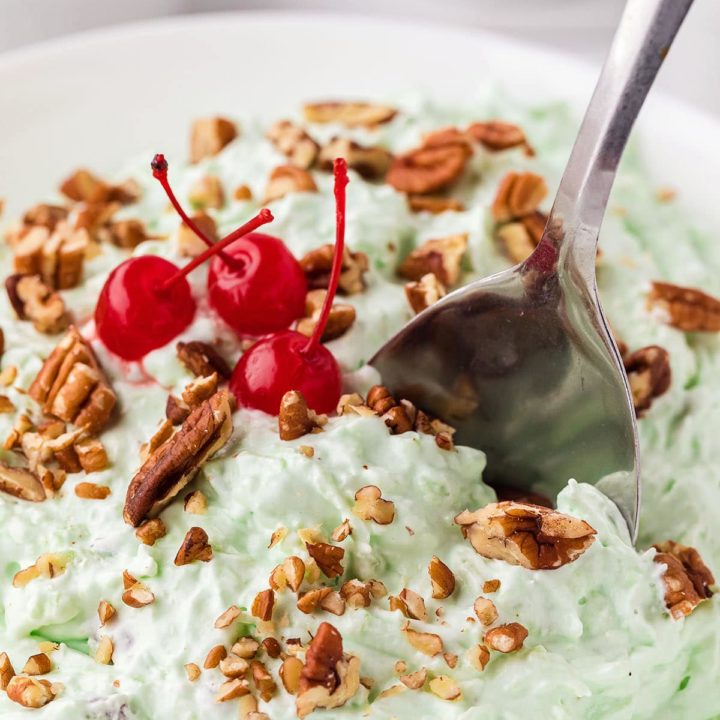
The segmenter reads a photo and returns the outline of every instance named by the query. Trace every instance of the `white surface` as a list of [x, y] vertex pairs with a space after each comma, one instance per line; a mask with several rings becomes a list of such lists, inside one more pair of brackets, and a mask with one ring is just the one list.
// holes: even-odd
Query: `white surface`
[[[7, 198], [9, 215], [53, 190], [62, 176], [82, 163], [103, 172], [115, 169], [129, 156], [157, 151], [183, 151], [190, 120], [199, 114], [251, 109], [270, 119], [309, 98], [337, 96], [388, 97], [410, 90], [428, 91], [441, 98], [460, 99], [471, 97], [476, 88], [495, 80], [527, 100], [567, 99], [582, 111], [594, 84], [597, 71], [569, 58], [481, 32], [440, 29], [428, 25], [316, 15], [240, 14], [198, 16], [131, 26], [0, 56], [0, 108], [11, 110], [0, 114], [0, 195]], [[640, 117], [659, 179], [681, 189], [684, 200], [703, 214], [720, 212], [708, 189], [720, 186], [720, 131], [716, 122], [655, 93]], [[476, 67], [477, 82], [468, 82], [468, 74], [457, 69]], [[368, 38], [375, 50], [368, 53]]]

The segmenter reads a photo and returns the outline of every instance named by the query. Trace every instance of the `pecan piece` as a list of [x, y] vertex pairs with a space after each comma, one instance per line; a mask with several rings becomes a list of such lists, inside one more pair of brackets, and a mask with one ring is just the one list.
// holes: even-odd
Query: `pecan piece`
[[281, 401], [278, 418], [279, 435], [282, 440], [293, 440], [311, 432], [321, 429], [327, 421], [327, 415], [318, 415], [308, 407], [304, 397], [299, 391], [290, 391], [285, 393]]
[[109, 200], [111, 192], [111, 186], [90, 171], [84, 168], [79, 168], [63, 181], [60, 186], [60, 192], [68, 198], [76, 202], [88, 202], [92, 203], [105, 202]]
[[39, 680], [33, 678], [16, 675], [9, 682], [7, 688], [7, 695], [8, 699], [26, 708], [31, 708], [36, 709], [44, 706], [56, 698], [56, 694], [52, 685], [49, 681], [43, 679]]
[[[178, 228], [174, 237], [174, 241], [178, 249], [180, 255], [186, 257], [195, 257], [199, 255], [208, 248], [206, 245], [185, 222], [182, 222]], [[199, 212], [189, 216], [195, 225], [202, 231], [207, 238], [214, 242], [218, 240], [217, 226], [214, 219], [204, 212]]]
[[24, 214], [22, 218], [22, 222], [24, 226], [41, 226], [46, 228], [51, 231], [62, 221], [67, 219], [69, 213], [68, 209], [62, 206], [53, 205], [42, 203], [29, 208]]
[[[326, 342], [341, 337], [352, 327], [356, 318], [355, 308], [350, 304], [332, 304], [325, 329], [321, 337], [321, 342]], [[297, 331], [309, 337], [315, 332], [327, 291], [323, 289], [316, 289], [307, 293], [306, 300], [305, 317], [300, 319], [297, 324]]]
[[691, 613], [698, 604], [712, 596], [711, 586], [715, 583], [714, 576], [695, 549], [669, 540], [654, 546], [657, 551], [653, 561], [667, 566], [662, 576], [665, 589], [665, 603], [672, 617], [676, 620]]
[[266, 589], [256, 595], [251, 608], [251, 614], [263, 621], [268, 622], [272, 619], [272, 614], [275, 601], [275, 592], [271, 589]]
[[428, 617], [424, 599], [418, 594], [408, 588], [404, 588], [397, 597], [393, 596], [389, 596], [389, 607], [391, 611], [399, 610], [406, 618], [419, 620], [425, 622]]
[[320, 169], [331, 172], [335, 158], [341, 157], [345, 159], [349, 168], [353, 169], [362, 177], [367, 180], [373, 180], [382, 179], [388, 172], [392, 159], [392, 154], [383, 148], [375, 146], [367, 147], [347, 138], [333, 137], [320, 151], [318, 162]]
[[137, 219], [124, 219], [108, 223], [101, 234], [107, 240], [118, 247], [126, 249], [133, 249], [150, 238], [143, 222]]
[[458, 234], [436, 239], [431, 239], [426, 241], [419, 247], [412, 251], [398, 267], [398, 272], [401, 276], [414, 281], [419, 281], [429, 273], [433, 273], [444, 287], [450, 287], [456, 284], [460, 277], [462, 260], [467, 248], [468, 234]]
[[338, 123], [347, 127], [363, 127], [372, 128], [390, 121], [395, 117], [397, 111], [391, 107], [365, 102], [333, 101], [317, 102], [303, 105], [303, 113], [306, 121], [319, 124]]
[[85, 428], [89, 434], [97, 434], [109, 421], [116, 403], [116, 397], [103, 374], [94, 352], [75, 327], [71, 326], [66, 334], [45, 362], [42, 368], [28, 390], [28, 394], [41, 405], [46, 414], [74, 424], [77, 428]]
[[669, 354], [664, 348], [653, 345], [638, 350], [626, 357], [624, 361], [636, 413], [639, 417], [649, 409], [654, 399], [662, 395], [669, 389], [672, 377]]
[[524, 132], [520, 127], [514, 124], [499, 120], [492, 120], [472, 123], [465, 132], [474, 140], [480, 143], [488, 150], [496, 152], [523, 146], [528, 154], [534, 154], [528, 142]]
[[131, 482], [127, 492], [124, 511], [124, 520], [136, 528], [145, 519], [158, 514], [190, 481], [206, 461], [225, 445], [232, 432], [232, 416], [227, 392], [220, 391], [194, 409], [178, 432], [150, 455]]
[[519, 623], [514, 622], [505, 625], [501, 625], [488, 631], [485, 635], [484, 640], [489, 648], [502, 653], [510, 653], [518, 650], [523, 646], [524, 642], [528, 635], [527, 629]]
[[174, 560], [174, 565], [179, 566], [189, 564], [196, 561], [209, 562], [213, 556], [212, 546], [208, 543], [208, 535], [201, 527], [191, 527], [188, 531], [178, 551]]
[[[360, 685], [360, 662], [358, 658], [344, 654], [342, 637], [335, 627], [328, 623], [322, 622], [307, 651], [305, 664], [302, 668], [297, 686], [297, 695], [296, 706], [298, 717], [303, 718], [318, 708], [330, 709], [340, 707], [355, 695]], [[283, 682], [287, 688], [286, 677], [289, 673], [283, 673]]]
[[206, 377], [216, 373], [222, 378], [226, 380], [230, 378], [232, 372], [226, 361], [212, 345], [199, 341], [191, 341], [189, 342], [177, 342], [176, 349], [178, 358], [185, 367], [197, 377]]
[[343, 568], [341, 562], [345, 554], [345, 549], [330, 544], [321, 542], [317, 543], [311, 543], [307, 542], [306, 546], [308, 553], [315, 561], [320, 569], [328, 578], [332, 579], [343, 574]]
[[288, 120], [279, 120], [267, 131], [266, 136], [280, 153], [286, 156], [291, 164], [301, 168], [308, 169], [314, 164], [319, 152], [319, 146], [303, 128]]
[[355, 503], [352, 509], [353, 514], [361, 519], [374, 522], [381, 525], [386, 525], [393, 522], [395, 515], [395, 506], [393, 502], [382, 498], [382, 492], [376, 485], [369, 485], [361, 488], [355, 493]]
[[238, 135], [238, 129], [232, 121], [222, 117], [208, 117], [195, 120], [192, 125], [190, 140], [190, 163], [196, 163], [208, 157], [216, 155]]
[[478, 597], [475, 601], [473, 607], [475, 614], [483, 626], [490, 626], [498, 619], [498, 612], [495, 605], [492, 600], [482, 597]]
[[10, 681], [15, 675], [15, 671], [8, 655], [4, 652], [0, 652], [0, 691], [5, 691]]
[[472, 152], [468, 145], [463, 143], [451, 143], [439, 145], [426, 145], [401, 155], [395, 156], [386, 177], [386, 182], [400, 192], [416, 195], [431, 194], [445, 189], [454, 184], [463, 174], [468, 159]]
[[439, 214], [447, 211], [456, 212], [460, 212], [465, 209], [463, 203], [458, 200], [439, 196], [419, 195], [407, 195], [408, 206], [412, 212], [428, 212], [432, 214]]
[[[310, 289], [327, 289], [329, 282], [334, 252], [334, 245], [326, 244], [307, 253], [300, 261], [301, 266], [305, 274]], [[364, 273], [368, 270], [369, 263], [367, 255], [361, 252], [352, 252], [345, 247], [338, 288], [339, 294], [350, 295], [360, 293], [365, 289]]]
[[498, 188], [492, 207], [492, 215], [497, 223], [509, 222], [521, 218], [534, 212], [547, 195], [548, 189], [546, 182], [541, 176], [531, 172], [515, 172], [511, 171], [504, 176]]
[[271, 173], [265, 189], [263, 202], [268, 203], [284, 197], [289, 194], [299, 192], [317, 192], [318, 188], [310, 172], [302, 168], [297, 167], [293, 165], [283, 165], [275, 168]]
[[455, 589], [456, 583], [454, 574], [447, 565], [440, 560], [437, 556], [433, 556], [428, 567], [428, 573], [431, 581], [432, 591], [432, 597], [435, 599], [445, 599], [451, 596]]
[[221, 209], [225, 201], [225, 194], [221, 179], [215, 175], [204, 175], [196, 180], [188, 191], [188, 199], [193, 209], [199, 211], [207, 209]]
[[653, 310], [657, 310], [664, 321], [676, 328], [685, 332], [720, 332], [720, 300], [697, 289], [683, 287], [663, 282], [653, 282], [647, 298], [648, 307]]
[[402, 630], [408, 643], [415, 649], [429, 657], [433, 657], [443, 652], [443, 642], [439, 635], [433, 633], [421, 632], [409, 627], [409, 622]]
[[414, 312], [417, 313], [421, 312], [432, 305], [444, 296], [446, 293], [445, 287], [434, 273], [430, 272], [422, 276], [419, 280], [408, 282], [404, 288], [407, 301]]
[[478, 553], [484, 557], [503, 560], [509, 563], [532, 569], [554, 569], [574, 561], [588, 549], [593, 542], [596, 532], [587, 522], [545, 507], [509, 501], [496, 502], [472, 513], [466, 510], [458, 515], [455, 520]]
[[0, 463], [0, 492], [4, 492], [17, 498], [33, 502], [40, 502], [46, 500], [46, 491], [37, 475], [29, 470], [21, 468], [10, 467], [3, 463]]
[[39, 332], [47, 334], [55, 334], [66, 329], [69, 324], [69, 317], [62, 297], [45, 283], [39, 275], [29, 275], [15, 274], [7, 277], [5, 283], [8, 297], [19, 319], [32, 322], [35, 329]]

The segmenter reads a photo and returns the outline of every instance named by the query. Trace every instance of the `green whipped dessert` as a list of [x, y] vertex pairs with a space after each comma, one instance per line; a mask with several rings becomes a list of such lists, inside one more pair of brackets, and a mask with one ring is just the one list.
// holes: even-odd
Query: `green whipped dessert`
[[603, 302], [623, 351], [638, 414], [643, 462], [643, 505], [637, 549], [616, 506], [594, 487], [569, 480], [550, 510], [542, 497], [508, 497], [483, 484], [483, 452], [454, 445], [452, 427], [388, 393], [367, 361], [407, 320], [451, 289], [525, 259], [536, 245], [573, 136], [574, 122], [562, 106], [527, 108], [496, 96], [464, 108], [410, 99], [397, 108], [352, 102], [308, 105], [296, 119], [279, 123], [207, 117], [193, 126], [189, 163], [171, 162], [174, 193], [213, 240], [230, 232], [267, 205], [276, 219], [262, 231], [282, 239], [303, 268], [309, 289], [304, 313], [292, 325], [307, 336], [317, 328], [336, 236], [332, 160], [343, 155], [349, 166], [345, 263], [324, 340], [343, 371], [343, 395], [335, 412], [319, 413], [296, 391], [285, 394], [276, 416], [237, 405], [226, 384], [233, 366], [257, 341], [234, 333], [207, 300], [207, 266], [188, 276], [197, 306], [192, 323], [171, 341], [132, 363], [107, 350], [92, 317], [110, 271], [129, 258], [153, 254], [181, 266], [206, 248], [171, 209], [144, 156], [113, 182], [79, 170], [62, 183], [60, 195], [8, 225], [2, 255], [8, 278], [0, 309], [4, 345], [0, 378], [0, 717], [122, 720], [335, 718], [509, 720], [720, 718], [720, 607], [712, 595], [720, 558], [715, 522], [720, 490], [712, 433], [720, 424], [720, 302], [709, 293], [720, 294], [720, 249], [685, 217], [669, 190], [652, 185], [633, 147], [626, 157], [602, 232], [598, 276]]

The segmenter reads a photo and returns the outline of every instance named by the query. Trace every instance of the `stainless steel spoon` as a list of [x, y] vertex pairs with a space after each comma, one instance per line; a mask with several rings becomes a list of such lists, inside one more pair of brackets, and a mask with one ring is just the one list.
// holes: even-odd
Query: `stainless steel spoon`
[[542, 240], [532, 256], [518, 266], [460, 288], [418, 315], [380, 350], [371, 361], [391, 391], [457, 427], [456, 442], [483, 449], [488, 456], [487, 481], [554, 494], [572, 478], [597, 485], [618, 505], [635, 539], [640, 501], [638, 442], [633, 404], [622, 360], [603, 313], [597, 293], [595, 269], [598, 235], [617, 167], [632, 126], [692, 0], [629, 0], [561, 181]]

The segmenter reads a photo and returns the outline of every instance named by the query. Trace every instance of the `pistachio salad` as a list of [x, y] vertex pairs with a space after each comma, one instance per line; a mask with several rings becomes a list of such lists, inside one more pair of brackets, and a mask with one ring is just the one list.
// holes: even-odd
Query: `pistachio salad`
[[[637, 547], [615, 505], [595, 487], [568, 479], [557, 499], [485, 485], [483, 452], [454, 444], [452, 425], [391, 394], [367, 361], [406, 322], [454, 288], [527, 259], [537, 244], [574, 135], [575, 120], [562, 104], [528, 108], [498, 94], [459, 107], [412, 98], [397, 103], [329, 102], [307, 104], [280, 120], [237, 116], [200, 118], [191, 127], [189, 150], [139, 156], [113, 177], [70, 168], [55, 197], [41, 199], [20, 218], [3, 218], [2, 260], [7, 290], [0, 299], [0, 717], [105, 720], [284, 720], [291, 717], [461, 720], [643, 720], [720, 718], [720, 613], [713, 572], [720, 572], [720, 539], [715, 528], [720, 489], [714, 434], [720, 423], [720, 247], [684, 214], [672, 188], [650, 180], [635, 146], [625, 156], [601, 235], [597, 282], [627, 370], [637, 412], [643, 463], [643, 500]], [[258, 350], [279, 335], [295, 342], [298, 333], [342, 373], [342, 396], [332, 396], [329, 373], [313, 386], [285, 386], [282, 352], [272, 362]], [[244, 235], [261, 263], [241, 280], [231, 244], [178, 281], [174, 273], [247, 221], [264, 235]], [[337, 157], [347, 160], [348, 176], [342, 264], [332, 265], [342, 216]], [[118, 266], [137, 271], [126, 291], [117, 291]], [[146, 284], [150, 271], [165, 274], [163, 289]], [[267, 384], [252, 386], [262, 361]], [[462, 402], [483, 403], [468, 387]], [[168, 201], [173, 191], [187, 224]]]

